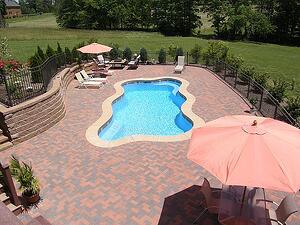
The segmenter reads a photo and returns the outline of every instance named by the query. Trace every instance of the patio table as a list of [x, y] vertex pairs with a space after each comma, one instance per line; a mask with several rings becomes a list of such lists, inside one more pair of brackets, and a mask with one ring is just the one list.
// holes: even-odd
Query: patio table
[[233, 186], [223, 185], [223, 188], [221, 192], [220, 205], [218, 219], [221, 224], [226, 225], [270, 225], [270, 221], [266, 217], [266, 201], [258, 201], [262, 199], [265, 200], [265, 194], [264, 189], [258, 188], [252, 188], [240, 186]]

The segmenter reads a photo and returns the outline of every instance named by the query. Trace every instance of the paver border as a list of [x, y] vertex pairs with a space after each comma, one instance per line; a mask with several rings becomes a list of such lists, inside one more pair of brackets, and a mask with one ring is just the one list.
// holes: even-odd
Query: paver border
[[87, 129], [86, 134], [86, 138], [93, 146], [108, 148], [112, 147], [116, 147], [127, 143], [140, 141], [159, 142], [174, 142], [186, 140], [190, 139], [192, 133], [192, 129], [180, 135], [168, 136], [141, 135], [134, 135], [128, 136], [118, 140], [112, 141], [105, 141], [99, 138], [98, 134], [100, 129], [105, 126], [111, 121], [113, 114], [112, 106], [114, 102], [124, 95], [124, 90], [122, 86], [124, 84], [132, 82], [154, 81], [165, 80], [176, 80], [182, 82], [179, 88], [179, 92], [186, 98], [186, 100], [181, 107], [181, 110], [186, 117], [190, 119], [193, 124], [193, 129], [201, 127], [205, 124], [204, 120], [192, 111], [192, 106], [196, 100], [195, 96], [188, 92], [187, 87], [189, 86], [189, 82], [181, 78], [170, 76], [162, 76], [164, 77], [148, 78], [137, 78], [120, 81], [114, 84], [114, 87], [116, 92], [105, 100], [102, 105], [102, 114], [99, 119], [95, 122]]

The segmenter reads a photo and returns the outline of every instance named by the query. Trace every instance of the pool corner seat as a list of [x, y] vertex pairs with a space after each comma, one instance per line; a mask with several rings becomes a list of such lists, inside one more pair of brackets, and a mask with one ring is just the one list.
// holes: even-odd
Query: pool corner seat
[[184, 67], [184, 61], [185, 57], [183, 56], [178, 56], [178, 61], [176, 66], [175, 67], [175, 73], [181, 73], [183, 71]]

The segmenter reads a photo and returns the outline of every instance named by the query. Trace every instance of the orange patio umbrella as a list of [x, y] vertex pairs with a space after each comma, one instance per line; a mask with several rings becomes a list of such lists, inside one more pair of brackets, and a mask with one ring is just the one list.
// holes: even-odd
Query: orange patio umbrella
[[238, 116], [226, 116], [207, 123], [204, 127], [193, 130], [192, 136], [187, 157], [191, 160], [203, 167], [220, 180], [224, 185], [234, 185], [258, 187], [287, 192], [292, 192], [296, 193], [300, 188], [300, 175], [299, 171], [300, 159], [300, 129], [292, 126], [280, 121], [269, 118], [250, 116], [236, 115]]
[[110, 52], [112, 48], [111, 47], [96, 43], [93, 43], [82, 47], [78, 49], [77, 50], [83, 53], [90, 54], [99, 54], [103, 53]]

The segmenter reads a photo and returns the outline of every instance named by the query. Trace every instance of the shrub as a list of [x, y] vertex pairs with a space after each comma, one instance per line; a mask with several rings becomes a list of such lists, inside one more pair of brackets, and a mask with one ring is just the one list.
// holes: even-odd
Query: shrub
[[141, 48], [140, 51], [140, 58], [141, 62], [146, 62], [148, 58], [147, 50], [145, 48]]
[[220, 41], [212, 41], [208, 43], [208, 47], [204, 53], [203, 56], [204, 59], [207, 66], [208, 65], [214, 64], [218, 61], [225, 61], [226, 58], [229, 50], [229, 48], [224, 42]]
[[200, 62], [202, 47], [197, 44], [191, 49], [191, 56], [193, 60], [193, 63], [197, 63], [196, 64]]
[[90, 38], [92, 39], [89, 39], [87, 43], [89, 44], [96, 43], [99, 41], [95, 38]]
[[123, 52], [123, 58], [124, 58], [128, 61], [130, 61], [132, 57], [132, 52], [130, 48], [128, 47], [126, 47]]
[[109, 52], [110, 58], [115, 59], [119, 58], [121, 55], [119, 48], [119, 46], [114, 44], [111, 51]]
[[286, 81], [281, 79], [276, 79], [278, 80], [273, 80], [272, 84], [268, 87], [268, 90], [273, 97], [279, 102], [282, 102], [286, 94], [286, 92], [290, 84]]
[[257, 72], [253, 75], [255, 76], [253, 77], [255, 81], [263, 87], [267, 87], [267, 84], [270, 77], [267, 73], [263, 72]]
[[286, 108], [288, 112], [289, 112], [292, 117], [296, 119], [300, 117], [300, 96], [291, 96], [293, 97], [288, 97], [287, 102], [286, 102], [287, 104]]
[[63, 52], [61, 47], [58, 41], [57, 43], [57, 51], [55, 51], [59, 54], [63, 53]]
[[176, 52], [177, 46], [173, 45], [175, 44], [170, 44], [172, 45], [169, 45], [168, 50], [168, 55], [172, 56], [170, 57], [174, 59], [176, 55]]
[[79, 56], [79, 52], [78, 52], [76, 47], [74, 47], [71, 52], [72, 58], [72, 62], [78, 61], [77, 60]]
[[166, 63], [166, 51], [164, 49], [160, 49], [158, 59], [159, 63], [162, 64]]
[[0, 59], [9, 59], [11, 56], [9, 52], [8, 45], [8, 40], [5, 36], [4, 38], [0, 37]]
[[255, 74], [256, 74], [255, 67], [247, 65], [243, 66], [242, 66], [240, 70], [241, 74], [240, 72], [240, 78], [245, 81], [247, 81], [249, 77], [250, 78], [254, 78]]
[[184, 54], [183, 49], [180, 47], [176, 49], [175, 58], [176, 63], [178, 60], [178, 56], [183, 56]]
[[242, 66], [244, 61], [242, 57], [240, 56], [235, 56], [232, 54], [228, 54], [225, 61], [227, 64], [235, 70], [239, 70]]
[[33, 69], [34, 68], [38, 66], [42, 63], [40, 58], [38, 54], [39, 53], [35, 53], [35, 55], [30, 58], [29, 61], [30, 66], [32, 70], [31, 73], [31, 78], [33, 83], [41, 83], [43, 80], [43, 78], [41, 74], [38, 70]]
[[55, 51], [52, 49], [54, 48], [52, 48], [48, 45], [46, 50], [46, 54], [47, 58], [49, 58], [54, 55], [55, 55]]
[[44, 62], [46, 59], [46, 57], [42, 49], [38, 46], [37, 49], [37, 53], [41, 61]]
[[67, 47], [65, 47], [65, 53], [66, 59], [66, 63], [71, 64], [73, 62], [72, 57], [72, 55], [70, 49]]

